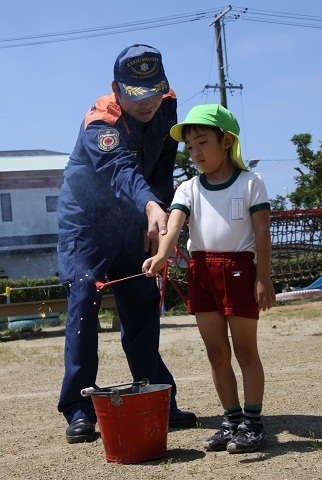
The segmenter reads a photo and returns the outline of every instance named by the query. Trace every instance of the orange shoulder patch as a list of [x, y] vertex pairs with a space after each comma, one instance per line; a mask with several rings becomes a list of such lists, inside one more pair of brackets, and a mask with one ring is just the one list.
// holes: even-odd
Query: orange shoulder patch
[[177, 98], [175, 92], [170, 88], [168, 93], [163, 95], [163, 98], [171, 98], [175, 99]]
[[87, 126], [91, 123], [98, 120], [102, 120], [110, 125], [114, 125], [121, 115], [121, 108], [117, 105], [115, 95], [113, 94], [109, 94], [98, 99], [96, 103], [87, 111], [85, 118], [84, 129], [86, 130]]

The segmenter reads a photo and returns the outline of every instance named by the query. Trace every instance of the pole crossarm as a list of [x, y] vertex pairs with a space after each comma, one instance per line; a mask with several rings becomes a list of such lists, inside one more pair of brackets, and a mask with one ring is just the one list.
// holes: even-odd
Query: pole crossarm
[[224, 11], [215, 16], [214, 20], [208, 25], [211, 26], [217, 21], [229, 12], [232, 8], [233, 7], [229, 5]]
[[210, 88], [215, 89], [219, 88], [220, 89], [240, 89], [240, 90], [244, 88], [243, 85], [221, 85], [217, 84], [213, 85], [206, 84], [204, 88], [208, 89]]

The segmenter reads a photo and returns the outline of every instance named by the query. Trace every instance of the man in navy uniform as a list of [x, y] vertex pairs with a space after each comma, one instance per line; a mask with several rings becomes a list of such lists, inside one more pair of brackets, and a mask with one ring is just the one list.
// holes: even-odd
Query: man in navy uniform
[[[156, 252], [158, 235], [167, 233], [167, 208], [173, 198], [173, 171], [178, 144], [169, 135], [170, 128], [177, 122], [175, 94], [169, 87], [160, 52], [153, 47], [137, 44], [123, 50], [117, 58], [114, 67], [113, 93], [102, 97], [90, 108], [82, 124], [74, 150], [66, 167], [58, 207], [59, 234], [58, 253], [60, 280], [67, 286], [68, 302], [65, 349], [65, 373], [58, 408], [64, 415], [69, 425], [66, 431], [67, 442], [74, 443], [94, 440], [96, 417], [91, 397], [83, 398], [80, 393], [83, 388], [95, 386], [98, 364], [98, 315], [102, 293], [95, 285], [96, 281], [105, 282], [105, 274], [111, 280], [139, 274], [148, 252]], [[139, 276], [113, 285], [112, 289], [121, 323], [122, 344], [134, 382], [147, 377], [151, 384], [172, 384], [169, 427], [186, 428], [196, 426], [196, 417], [194, 413], [181, 411], [176, 404], [176, 384], [159, 353], [160, 318], [159, 313], [160, 294], [154, 277]]]

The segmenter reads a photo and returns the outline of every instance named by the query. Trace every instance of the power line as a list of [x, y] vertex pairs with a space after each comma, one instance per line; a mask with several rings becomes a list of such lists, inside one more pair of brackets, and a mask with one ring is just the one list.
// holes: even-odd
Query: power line
[[[202, 11], [192, 12], [185, 14], [179, 14], [166, 17], [162, 17], [106, 26], [96, 27], [52, 33], [39, 34], [35, 35], [10, 37], [0, 39], [0, 49], [14, 48], [54, 43], [79, 40], [89, 38], [112, 35], [155, 28], [161, 28], [167, 26], [173, 26], [189, 22], [193, 22], [211, 18], [222, 10], [222, 6], [215, 9], [207, 9]], [[231, 7], [231, 12], [227, 17], [227, 21], [233, 21], [240, 20], [292, 26], [318, 29], [322, 28], [322, 18], [321, 16], [284, 12], [236, 7]]]
[[[299, 162], [299, 158], [287, 159], [265, 159], [259, 158], [257, 159], [253, 159], [249, 161], [256, 160], [257, 160], [261, 162], [261, 163], [276, 162], [282, 163], [291, 162]], [[295, 169], [297, 168], [295, 167], [294, 167]]]
[[[316, 28], [318, 29], [322, 28], [322, 16], [311, 15], [303, 14], [297, 14], [286, 12], [273, 11], [269, 10], [264, 10], [248, 8], [243, 9], [241, 13], [246, 13], [246, 15], [240, 16], [241, 9], [234, 10], [237, 7], [233, 7], [231, 16], [227, 16], [227, 20], [233, 20], [240, 19], [248, 21], [260, 22], [293, 26], [309, 28]], [[318, 22], [318, 24], [306, 23], [308, 22]], [[299, 22], [296, 23], [292, 20], [296, 20]], [[236, 13], [240, 13], [238, 14], [236, 18]]]
[[[180, 21], [187, 21], [196, 20], [202, 18], [208, 18], [212, 16], [217, 10], [210, 9], [203, 12], [196, 12], [184, 15], [174, 15], [170, 17], [162, 17], [154, 19], [146, 20], [142, 20], [131, 22], [106, 26], [64, 31], [62, 32], [42, 34], [25, 36], [5, 38], [0, 40], [0, 42], [15, 41], [27, 40], [48, 37], [77, 34], [81, 33], [94, 32], [102, 30], [110, 30], [127, 27], [143, 25], [147, 23], [171, 22], [180, 19]], [[198, 18], [194, 18], [197, 14]]]
[[274, 22], [273, 20], [257, 19], [249, 17], [244, 17], [240, 20], [259, 22], [260, 23], [267, 23], [281, 25], [292, 26], [310, 28], [317, 29], [321, 29], [322, 25], [312, 25], [300, 23], [295, 23], [279, 21], [275, 20]]
[[267, 10], [248, 8], [247, 9], [248, 12], [256, 14], [265, 16], [269, 15], [272, 16], [279, 16], [291, 18], [295, 18], [303, 20], [304, 19], [308, 19], [316, 21], [322, 21], [322, 16], [302, 14], [297, 14], [286, 12], [279, 12]]
[[141, 20], [127, 23], [98, 27], [60, 32], [26, 36], [5, 38], [0, 39], [0, 43], [6, 44], [12, 42], [8, 45], [1, 45], [0, 49], [21, 47], [44, 44], [70, 41], [102, 36], [112, 35], [129, 32], [174, 25], [211, 18], [220, 10], [218, 9], [213, 9], [200, 12], [194, 12], [186, 14], [175, 15], [168, 17], [163, 17], [152, 19]]

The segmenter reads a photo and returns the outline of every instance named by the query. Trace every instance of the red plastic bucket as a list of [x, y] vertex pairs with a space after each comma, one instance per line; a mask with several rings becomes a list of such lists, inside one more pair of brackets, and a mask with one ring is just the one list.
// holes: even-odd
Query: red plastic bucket
[[[167, 439], [170, 405], [170, 397], [171, 385], [165, 384], [150, 384], [145, 379], [141, 382], [94, 389], [84, 389], [82, 393], [91, 395], [95, 410], [107, 460], [111, 462], [124, 463], [135, 463], [163, 457], [167, 455]], [[132, 385], [126, 389], [126, 385]]]

